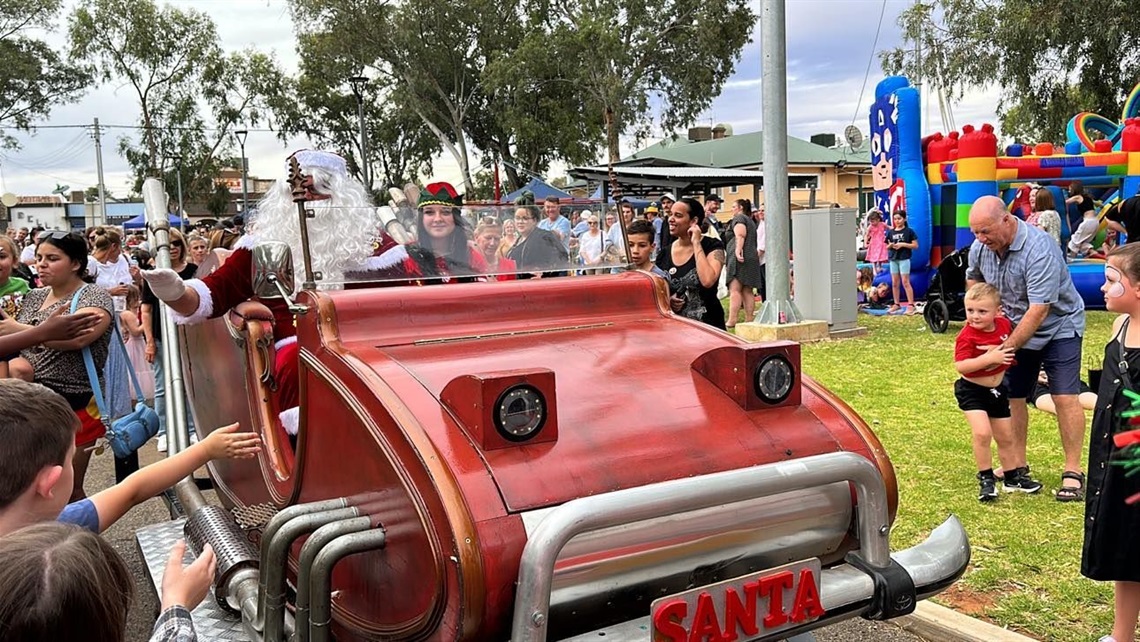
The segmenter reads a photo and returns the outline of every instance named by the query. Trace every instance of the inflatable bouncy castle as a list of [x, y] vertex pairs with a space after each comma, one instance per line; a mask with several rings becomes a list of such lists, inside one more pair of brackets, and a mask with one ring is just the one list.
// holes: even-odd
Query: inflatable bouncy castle
[[[1080, 214], [1065, 209], [1066, 188], [1077, 179], [1100, 205], [1101, 231], [1096, 240], [1098, 246], [1104, 239], [1104, 212], [1119, 200], [1140, 192], [1140, 83], [1134, 88], [1125, 104], [1120, 125], [1096, 114], [1080, 113], [1069, 122], [1069, 139], [1061, 151], [1049, 142], [1033, 145], [1013, 144], [1000, 151], [992, 125], [966, 126], [960, 131], [921, 138], [919, 93], [905, 77], [886, 77], [877, 86], [870, 116], [873, 182], [876, 206], [885, 213], [904, 208], [908, 213], [909, 223], [919, 237], [919, 248], [912, 257], [912, 280], [917, 296], [923, 296], [931, 276], [943, 257], [974, 242], [968, 221], [970, 207], [980, 196], [1000, 195], [1019, 216], [1032, 183], [1051, 191], [1062, 217], [1062, 243], [1066, 243], [1071, 231], [1079, 222]], [[1103, 298], [1098, 289], [1103, 282], [1104, 260], [1080, 259], [1068, 263], [1074, 282], [1089, 308], [1103, 308]]]

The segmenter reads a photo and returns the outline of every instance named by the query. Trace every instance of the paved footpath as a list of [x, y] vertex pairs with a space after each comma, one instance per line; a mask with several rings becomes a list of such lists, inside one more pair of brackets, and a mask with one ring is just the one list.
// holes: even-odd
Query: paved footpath
[[[167, 520], [169, 516], [162, 500], [154, 498], [133, 509], [104, 534], [127, 563], [135, 580], [134, 602], [129, 615], [127, 642], [148, 642], [157, 613], [158, 604], [134, 539], [134, 530], [147, 525]], [[923, 642], [923, 640], [888, 623], [874, 623], [857, 619], [847, 621], [817, 632], [818, 642]], [[86, 484], [88, 494], [113, 484], [113, 461], [109, 453], [102, 456], [93, 457]], [[139, 451], [142, 465], [155, 462], [159, 456], [152, 442]]]

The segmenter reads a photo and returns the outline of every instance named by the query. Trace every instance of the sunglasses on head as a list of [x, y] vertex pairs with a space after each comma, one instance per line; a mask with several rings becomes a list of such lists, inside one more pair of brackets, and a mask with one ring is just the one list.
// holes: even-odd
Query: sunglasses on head
[[71, 237], [77, 240], [82, 240], [83, 237], [77, 233], [68, 231], [58, 230], [48, 230], [40, 233], [37, 237], [37, 242], [42, 242], [46, 240], [62, 240], [66, 238]]

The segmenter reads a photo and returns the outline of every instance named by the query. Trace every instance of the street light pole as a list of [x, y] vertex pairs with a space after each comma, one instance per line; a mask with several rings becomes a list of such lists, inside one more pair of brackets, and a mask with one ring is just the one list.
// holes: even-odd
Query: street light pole
[[357, 103], [361, 154], [361, 164], [362, 180], [367, 189], [371, 189], [371, 183], [369, 173], [369, 164], [367, 146], [367, 138], [364, 111], [363, 93], [369, 78], [362, 76], [354, 76], [349, 79], [349, 81]]
[[182, 155], [175, 155], [172, 159], [176, 162], [177, 170], [177, 191], [178, 213], [180, 221], [180, 230], [185, 236], [185, 222], [186, 218], [183, 206], [183, 199], [181, 177], [181, 173]]
[[241, 156], [242, 206], [242, 216], [248, 216], [247, 168], [247, 163], [244, 149], [248, 134], [248, 130], [238, 130], [233, 133], [240, 144]]

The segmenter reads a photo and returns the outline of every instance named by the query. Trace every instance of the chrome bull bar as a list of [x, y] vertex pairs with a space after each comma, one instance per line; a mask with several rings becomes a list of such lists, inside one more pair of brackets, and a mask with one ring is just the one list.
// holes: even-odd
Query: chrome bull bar
[[[971, 555], [965, 532], [958, 519], [951, 517], [923, 543], [892, 558], [889, 549], [889, 522], [886, 487], [876, 466], [866, 458], [852, 453], [832, 453], [750, 468], [670, 481], [573, 500], [552, 510], [532, 532], [521, 557], [511, 636], [512, 642], [545, 642], [548, 634], [555, 564], [566, 545], [574, 536], [625, 524], [844, 481], [852, 482], [856, 492], [856, 528], [860, 549], [848, 555], [848, 563], [824, 570], [821, 579], [821, 600], [829, 615], [801, 628], [805, 630], [857, 615], [880, 617], [897, 611], [883, 606], [888, 600], [904, 611], [913, 608], [913, 601], [941, 591], [962, 574]], [[879, 585], [892, 573], [909, 575], [911, 595], [894, 596]]]

